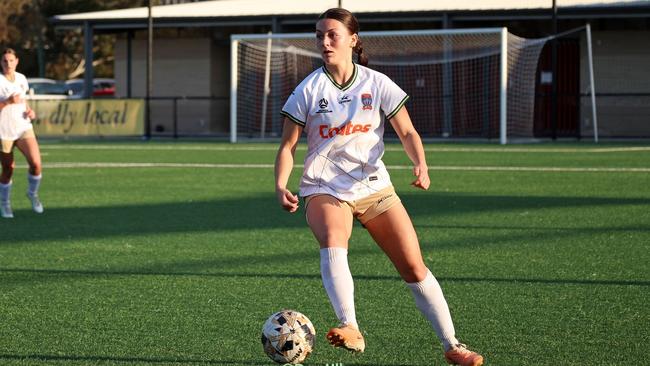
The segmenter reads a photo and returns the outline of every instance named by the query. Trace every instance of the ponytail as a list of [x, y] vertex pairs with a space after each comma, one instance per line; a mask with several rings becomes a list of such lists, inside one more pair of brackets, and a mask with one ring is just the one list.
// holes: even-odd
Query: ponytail
[[356, 44], [353, 50], [357, 55], [357, 63], [363, 66], [367, 66], [369, 61], [367, 56], [364, 52], [363, 50], [363, 46], [361, 40], [359, 39]]

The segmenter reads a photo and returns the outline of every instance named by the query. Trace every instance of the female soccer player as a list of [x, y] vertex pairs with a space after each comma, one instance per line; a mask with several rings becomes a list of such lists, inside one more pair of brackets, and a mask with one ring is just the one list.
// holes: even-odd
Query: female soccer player
[[[327, 337], [332, 345], [356, 352], [364, 352], [365, 342], [358, 326], [355, 313], [353, 280], [348, 266], [347, 253], [354, 218], [360, 221], [391, 261], [412, 292], [418, 307], [430, 322], [443, 345], [447, 362], [461, 365], [482, 365], [483, 357], [457, 341], [449, 310], [440, 286], [423, 261], [417, 237], [409, 216], [395, 192], [381, 158], [384, 152], [382, 114], [392, 124], [413, 164], [414, 186], [426, 190], [430, 184], [423, 146], [404, 105], [409, 96], [386, 76], [366, 67], [367, 62], [358, 33], [358, 21], [348, 10], [334, 7], [321, 14], [316, 25], [317, 46], [325, 65], [314, 71], [301, 82], [288, 99], [281, 112], [285, 117], [282, 139], [275, 163], [276, 192], [280, 205], [289, 212], [297, 212], [299, 200], [286, 186], [293, 166], [296, 146], [302, 132], [306, 132], [308, 147], [298, 195], [304, 197], [307, 222], [320, 245], [321, 271], [322, 281], [340, 323], [328, 332]], [[352, 53], [357, 52], [359, 65], [353, 63]]]
[[2, 167], [2, 172], [0, 176], [0, 212], [3, 218], [14, 218], [10, 202], [10, 194], [12, 183], [12, 177], [15, 165], [13, 153], [14, 144], [23, 153], [29, 166], [28, 177], [28, 188], [27, 195], [31, 202], [33, 210], [38, 213], [43, 213], [43, 206], [38, 197], [38, 191], [41, 180], [41, 160], [39, 146], [35, 136], [31, 122], [36, 116], [34, 111], [29, 107], [25, 99], [28, 88], [27, 80], [23, 74], [16, 72], [16, 68], [19, 62], [16, 53], [13, 49], [8, 48], [3, 51], [1, 60], [2, 74], [0, 78], [0, 134], [1, 146], [0, 160]]

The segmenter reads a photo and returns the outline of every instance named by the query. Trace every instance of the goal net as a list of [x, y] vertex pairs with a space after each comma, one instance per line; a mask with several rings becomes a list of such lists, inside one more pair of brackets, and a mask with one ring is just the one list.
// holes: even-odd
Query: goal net
[[[411, 96], [407, 107], [416, 128], [422, 137], [440, 137], [498, 139], [503, 144], [510, 138], [532, 138], [535, 98], [535, 77], [540, 52], [547, 39], [524, 39], [511, 34], [504, 28], [475, 29], [369, 32], [359, 33], [369, 60], [369, 67], [387, 75]], [[306, 76], [322, 64], [313, 33], [282, 34], [231, 35], [231, 142], [244, 137], [261, 139], [281, 136], [283, 118], [279, 112], [290, 93]], [[385, 134], [389, 136], [395, 132], [387, 125]]]

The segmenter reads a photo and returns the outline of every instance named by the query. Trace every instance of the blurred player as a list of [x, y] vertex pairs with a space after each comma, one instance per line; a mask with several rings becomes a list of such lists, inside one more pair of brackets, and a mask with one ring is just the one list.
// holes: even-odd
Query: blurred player
[[1, 60], [2, 74], [0, 78], [0, 132], [1, 148], [0, 159], [2, 167], [2, 172], [0, 176], [0, 212], [3, 218], [13, 218], [13, 212], [11, 206], [10, 197], [12, 182], [12, 177], [15, 165], [13, 153], [13, 146], [17, 147], [25, 157], [29, 166], [27, 195], [35, 212], [42, 213], [44, 208], [37, 195], [41, 180], [41, 160], [39, 146], [35, 136], [31, 122], [35, 117], [35, 113], [28, 105], [25, 99], [28, 89], [27, 80], [23, 74], [16, 72], [16, 68], [19, 62], [16, 53], [13, 49], [8, 48], [3, 51]]
[[[471, 351], [457, 340], [451, 316], [440, 286], [423, 261], [417, 237], [409, 216], [395, 192], [383, 162], [383, 115], [391, 123], [413, 165], [414, 187], [426, 190], [430, 184], [423, 146], [404, 105], [409, 96], [385, 75], [365, 67], [367, 63], [358, 34], [358, 21], [346, 9], [334, 8], [322, 13], [316, 25], [317, 45], [325, 66], [314, 71], [300, 83], [284, 105], [282, 113], [285, 117], [282, 140], [276, 159], [275, 169], [277, 197], [281, 206], [289, 212], [297, 212], [299, 199], [286, 188], [294, 162], [295, 149], [302, 131], [306, 133], [308, 146], [299, 193], [304, 198], [307, 222], [320, 245], [321, 270], [322, 280], [340, 324], [328, 332], [327, 337], [331, 344], [357, 352], [363, 352], [366, 346], [355, 316], [353, 281], [347, 260], [348, 244], [355, 218], [360, 221], [392, 262], [412, 292], [418, 307], [430, 322], [443, 345], [447, 362], [461, 365], [483, 365], [483, 356]], [[357, 53], [359, 65], [353, 63], [352, 52]]]

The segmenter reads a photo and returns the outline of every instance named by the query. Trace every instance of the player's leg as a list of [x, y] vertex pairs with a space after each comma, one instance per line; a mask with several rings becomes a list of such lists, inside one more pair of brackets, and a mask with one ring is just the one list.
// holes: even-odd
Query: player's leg
[[38, 191], [40, 186], [42, 175], [42, 167], [40, 151], [38, 143], [33, 133], [32, 133], [16, 141], [16, 147], [22, 152], [26, 159], [29, 166], [27, 177], [28, 179], [28, 187], [27, 196], [30, 200], [34, 211], [38, 213], [43, 213], [43, 206], [39, 198]]
[[366, 223], [365, 226], [373, 238], [389, 258], [401, 276], [411, 289], [416, 299], [416, 304], [429, 320], [446, 349], [457, 342], [453, 324], [448, 307], [439, 285], [426, 266], [423, 261], [416, 233], [408, 215], [401, 202], [398, 202], [385, 212]]
[[320, 264], [322, 281], [340, 324], [339, 327], [331, 329], [327, 336], [331, 344], [362, 353], [366, 345], [358, 329], [354, 304], [354, 288], [353, 279], [348, 265], [347, 254], [348, 242], [352, 230], [353, 220], [350, 208], [347, 204], [329, 195], [319, 195], [308, 198], [306, 205], [306, 216], [310, 227], [320, 246]]
[[421, 253], [416, 233], [408, 214], [401, 202], [397, 202], [386, 211], [364, 224], [373, 238], [387, 255], [412, 292], [417, 306], [429, 321], [434, 329], [446, 352], [447, 360], [462, 365], [479, 365], [483, 362], [481, 356], [471, 351], [462, 358], [457, 357], [450, 359], [447, 355], [457, 349], [461, 351], [467, 349], [461, 347], [456, 337], [453, 323], [448, 306], [444, 297], [441, 287], [424, 263]]
[[0, 213], [3, 218], [13, 218], [13, 213], [11, 208], [10, 197], [12, 182], [11, 180], [15, 165], [13, 153], [12, 151], [13, 141], [2, 140], [2, 152], [0, 152], [0, 164], [2, 168], [0, 175]]

